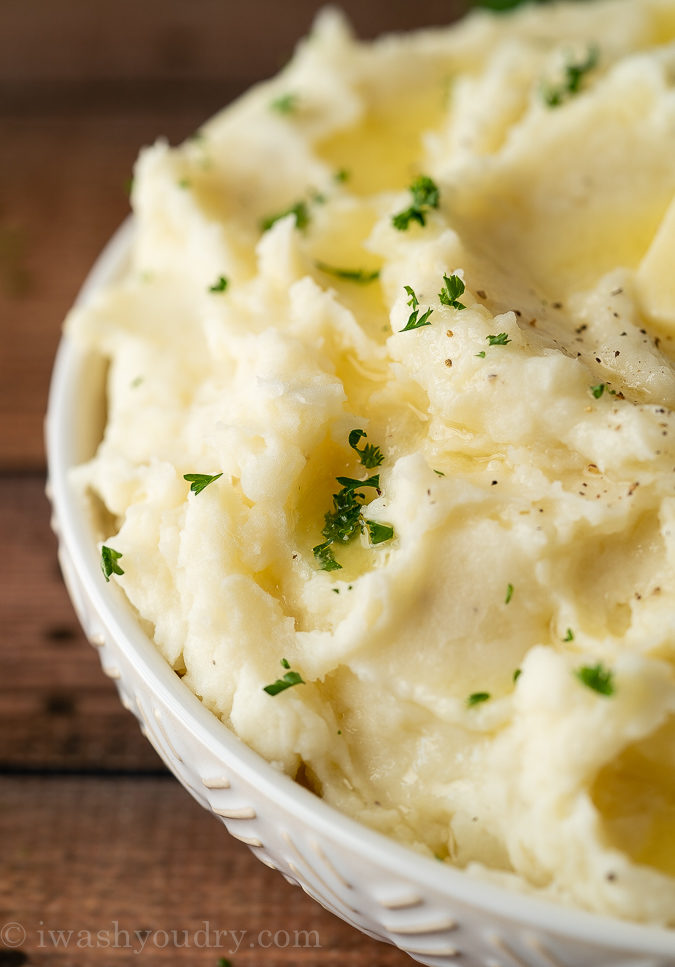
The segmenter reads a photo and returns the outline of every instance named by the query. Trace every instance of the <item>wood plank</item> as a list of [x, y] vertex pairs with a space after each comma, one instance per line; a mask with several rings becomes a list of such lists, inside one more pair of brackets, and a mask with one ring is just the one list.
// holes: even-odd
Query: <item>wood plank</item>
[[0, 118], [0, 183], [11, 186], [0, 207], [0, 338], [0, 469], [43, 468], [43, 423], [50, 373], [63, 319], [96, 256], [129, 211], [125, 186], [140, 146], [165, 135], [175, 142], [191, 132], [203, 118], [198, 109], [181, 114], [146, 113], [126, 118], [77, 117], [46, 120]]
[[234, 967], [408, 967], [412, 961], [400, 951], [370, 939], [336, 918], [259, 861], [171, 779], [21, 778], [4, 779], [0, 807], [0, 832], [4, 874], [0, 883], [0, 939], [3, 925], [8, 925], [0, 951], [3, 965], [39, 964], [62, 967], [134, 963], [142, 948], [143, 963], [216, 967], [221, 956], [229, 959]]
[[[289, 55], [299, 37], [307, 32], [320, 5], [313, 0], [296, 0], [291, 4], [270, 0], [250, 0], [245, 4], [224, 3], [220, 0], [145, 0], [142, 4], [134, 0], [61, 0], [2, 0], [3, 29], [0, 33], [0, 79], [33, 80], [158, 77], [244, 79], [247, 83], [276, 71]], [[466, 0], [419, 0], [414, 5], [407, 0], [341, 0], [339, 6], [349, 15], [359, 36], [367, 37], [385, 31], [448, 23], [469, 6]]]
[[18, 476], [0, 478], [0, 532], [3, 536], [3, 575], [0, 584], [0, 619], [3, 673], [0, 682], [0, 771], [44, 770], [135, 771], [162, 771], [164, 767], [148, 742], [143, 737], [133, 716], [121, 706], [113, 683], [102, 674], [97, 652], [84, 639], [63, 584], [56, 560], [56, 542], [49, 530], [49, 508], [44, 493], [44, 480], [39, 476]]

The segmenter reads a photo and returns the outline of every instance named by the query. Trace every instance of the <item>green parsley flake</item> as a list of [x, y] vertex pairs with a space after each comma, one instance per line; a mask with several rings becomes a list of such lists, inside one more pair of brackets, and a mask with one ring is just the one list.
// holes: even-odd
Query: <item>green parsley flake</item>
[[267, 231], [278, 221], [290, 215], [294, 215], [297, 229], [304, 229], [309, 223], [310, 218], [308, 208], [305, 201], [299, 201], [283, 211], [271, 216], [269, 216], [262, 220], [261, 227], [263, 231]]
[[[349, 543], [359, 529], [360, 525], [361, 509], [362, 504], [357, 500], [357, 494], [351, 489], [344, 488], [337, 493], [333, 495], [333, 510], [328, 512], [324, 516], [325, 521], [322, 533], [329, 544], [337, 543], [342, 544]], [[323, 553], [323, 545], [319, 545], [313, 549], [316, 557]]]
[[212, 475], [197, 473], [184, 474], [182, 478], [191, 483], [190, 490], [192, 493], [198, 494], [205, 489], [208, 485], [222, 476], [222, 472], [218, 473], [219, 474]]
[[571, 628], [567, 628], [565, 636], [562, 640], [564, 641], [562, 642], [570, 642], [574, 640], [574, 633]]
[[429, 325], [431, 325], [429, 319], [434, 309], [429, 308], [419, 317], [419, 308], [420, 304], [414, 291], [411, 286], [405, 285], [404, 287], [409, 296], [408, 305], [412, 307], [413, 311], [410, 315], [406, 324], [400, 331], [403, 332]]
[[212, 293], [221, 293], [225, 291], [228, 287], [229, 283], [228, 279], [224, 276], [220, 275], [215, 283], [209, 287], [208, 291]]
[[316, 261], [315, 264], [318, 269], [323, 272], [344, 280], [364, 284], [370, 283], [379, 279], [380, 271], [378, 270], [369, 271], [361, 269], [354, 269], [335, 267], [321, 261]]
[[459, 276], [453, 274], [450, 278], [444, 274], [443, 278], [445, 287], [439, 294], [439, 299], [442, 305], [449, 306], [461, 310], [467, 308], [464, 304], [458, 301], [459, 297], [465, 292], [465, 284]]
[[359, 429], [355, 429], [350, 432], [348, 439], [349, 446], [359, 455], [362, 465], [368, 469], [376, 468], [383, 462], [384, 456], [380, 448], [370, 444], [365, 444], [363, 449], [359, 450], [357, 445], [361, 439], [367, 437], [366, 431]]
[[515, 684], [518, 680], [522, 673], [522, 669], [518, 668], [516, 668], [513, 673], [513, 683]]
[[318, 563], [321, 570], [331, 571], [343, 568], [336, 560], [331, 546], [333, 540], [328, 540], [313, 548], [313, 554]]
[[610, 670], [605, 668], [601, 662], [593, 666], [583, 666], [575, 671], [575, 675], [584, 685], [602, 695], [607, 696], [613, 695], [615, 691], [615, 687], [613, 681], [613, 674]]
[[559, 85], [542, 84], [541, 91], [542, 97], [546, 105], [551, 108], [559, 106], [576, 94], [581, 90], [581, 85], [585, 76], [597, 66], [599, 58], [599, 52], [597, 47], [590, 47], [584, 60], [577, 61], [571, 60], [564, 65], [563, 78]]
[[[364, 480], [352, 477], [342, 476], [335, 478], [341, 489], [333, 495], [333, 509], [325, 514], [322, 534], [326, 540], [313, 548], [313, 554], [322, 570], [333, 571], [342, 567], [335, 558], [332, 544], [347, 544], [359, 533], [367, 533], [372, 545], [382, 543], [393, 538], [395, 529], [390, 525], [369, 520], [363, 517], [362, 511], [365, 499], [364, 488], [372, 488], [379, 492], [380, 477], [377, 473]], [[358, 450], [356, 445], [365, 433], [362, 429], [350, 432], [349, 439], [350, 446], [359, 453], [363, 463], [364, 455], [369, 464], [363, 464], [369, 467], [379, 466], [381, 453], [378, 447], [366, 447], [362, 450]]]
[[298, 106], [299, 96], [294, 93], [287, 93], [270, 102], [270, 108], [275, 111], [283, 115], [289, 115], [295, 112]]
[[[272, 683], [262, 688], [268, 694], [274, 696], [287, 689], [296, 685], [305, 683], [300, 673], [292, 670], [288, 670], [283, 676]], [[283, 668], [290, 669], [290, 664], [284, 657], [280, 662]]]
[[435, 469], [433, 469], [433, 471], [436, 475], [440, 477], [444, 477], [445, 475], [445, 473], [439, 470]]
[[418, 222], [421, 226], [425, 226], [427, 213], [432, 209], [438, 209], [440, 193], [438, 187], [431, 178], [425, 175], [421, 175], [411, 184], [409, 189], [412, 195], [412, 203], [410, 207], [392, 216], [392, 224], [399, 231], [407, 230], [412, 221]]
[[183, 176], [177, 183], [180, 188], [185, 190], [191, 187], [191, 181], [187, 178]]
[[123, 555], [109, 546], [103, 545], [101, 548], [101, 568], [106, 581], [108, 583], [112, 574], [121, 575], [125, 573], [117, 562]]
[[365, 523], [367, 527], [371, 544], [376, 545], [391, 540], [394, 535], [394, 528], [390, 525], [377, 522], [370, 519], [365, 519]]
[[350, 179], [351, 175], [350, 171], [344, 168], [341, 168], [335, 172], [333, 176], [333, 180], [338, 183], [344, 183]]
[[511, 340], [507, 333], [503, 332], [496, 335], [488, 335], [486, 338], [490, 346], [505, 346], [512, 341]]
[[379, 490], [379, 474], [375, 474], [363, 481], [362, 481], [357, 478], [342, 476], [336, 478], [337, 482], [347, 491], [354, 491], [363, 487], [371, 487]]
[[467, 706], [472, 707], [487, 701], [491, 698], [491, 694], [487, 692], [475, 692], [470, 695], [467, 699]]
[[509, 604], [513, 596], [514, 588], [510, 582], [507, 587], [505, 598], [505, 604]]
[[592, 395], [595, 399], [601, 398], [606, 388], [606, 383], [600, 383], [590, 387], [590, 391]]
[[486, 352], [483, 350], [475, 354], [477, 358], [485, 358], [486, 356]]
[[229, 959], [225, 958], [219, 958], [218, 962], [217, 963], [217, 967], [233, 967], [232, 963]]
[[420, 304], [415, 292], [411, 286], [405, 284], [404, 288], [409, 297], [409, 298], [406, 304], [414, 309], [418, 308], [419, 304]]

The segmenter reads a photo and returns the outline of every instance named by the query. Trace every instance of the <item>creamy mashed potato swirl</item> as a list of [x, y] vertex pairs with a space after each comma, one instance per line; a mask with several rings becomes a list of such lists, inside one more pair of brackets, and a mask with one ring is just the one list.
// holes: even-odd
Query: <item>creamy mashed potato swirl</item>
[[[457, 26], [359, 43], [338, 14], [326, 11], [280, 76], [258, 86], [177, 149], [160, 142], [141, 153], [135, 173], [133, 262], [124, 280], [68, 319], [69, 335], [109, 360], [107, 426], [97, 454], [75, 477], [101, 510], [102, 544], [114, 550], [118, 581], [165, 657], [190, 689], [252, 748], [347, 813], [415, 848], [491, 878], [588, 908], [645, 921], [675, 924], [675, 181], [675, 2], [600, 0], [527, 7], [512, 16], [473, 15]], [[354, 539], [328, 546], [338, 570], [317, 555], [341, 476], [362, 481], [376, 473], [379, 481], [363, 492]], [[368, 469], [348, 440], [354, 429], [364, 430], [357, 447], [380, 447], [382, 461]], [[194, 493], [185, 474], [221, 475]], [[376, 543], [365, 520], [381, 525]]]

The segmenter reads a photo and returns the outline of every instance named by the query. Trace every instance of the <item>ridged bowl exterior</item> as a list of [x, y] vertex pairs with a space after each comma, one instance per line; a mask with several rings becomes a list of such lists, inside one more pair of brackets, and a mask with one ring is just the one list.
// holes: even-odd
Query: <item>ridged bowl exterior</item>
[[[248, 845], [263, 863], [276, 869], [333, 913], [371, 936], [394, 944], [420, 963], [440, 967], [670, 967], [675, 964], [675, 931], [626, 923], [573, 910], [485, 883], [466, 873], [416, 854], [342, 815], [274, 769], [241, 742], [190, 693], [147, 638], [119, 587], [105, 582], [100, 572], [95, 528], [88, 509], [69, 479], [69, 470], [92, 453], [100, 415], [104, 368], [64, 338], [55, 363], [46, 427], [52, 524], [59, 541], [59, 560], [68, 591], [87, 638], [98, 651], [104, 673], [114, 679], [123, 705], [137, 716], [141, 729], [166, 764], [196, 800], [223, 822], [232, 836]], [[107, 246], [82, 289], [79, 300], [84, 302], [125, 270], [134, 224], [127, 222]]]

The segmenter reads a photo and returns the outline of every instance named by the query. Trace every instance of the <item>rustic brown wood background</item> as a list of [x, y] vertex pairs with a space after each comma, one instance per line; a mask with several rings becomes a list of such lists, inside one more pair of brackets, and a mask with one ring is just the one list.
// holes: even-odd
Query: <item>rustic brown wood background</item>
[[[403, 953], [365, 938], [329, 914], [258, 861], [194, 803], [166, 771], [98, 668], [98, 658], [81, 635], [60, 579], [45, 497], [42, 428], [50, 370], [62, 319], [95, 256], [127, 211], [125, 184], [138, 148], [161, 135], [177, 142], [256, 79], [273, 73], [284, 61], [320, 6], [309, 0], [11, 0], [0, 0], [0, 601], [0, 966], [134, 964], [139, 945], [132, 931], [147, 931], [143, 955], [154, 963], [216, 966], [223, 956], [236, 967], [302, 964], [324, 967], [390, 967], [411, 963]], [[359, 35], [451, 21], [467, 6], [462, 0], [343, 0]], [[248, 932], [238, 951], [212, 944], [203, 932], [205, 922], [211, 930]], [[310, 947], [293, 946], [295, 931], [316, 931]]]

